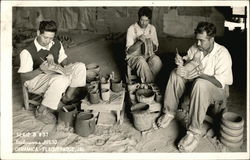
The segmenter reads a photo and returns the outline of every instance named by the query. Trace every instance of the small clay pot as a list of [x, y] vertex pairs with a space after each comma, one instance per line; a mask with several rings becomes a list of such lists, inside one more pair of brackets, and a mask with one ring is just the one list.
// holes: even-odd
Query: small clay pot
[[90, 102], [93, 104], [98, 104], [100, 100], [100, 96], [99, 91], [91, 91], [89, 94]]
[[65, 108], [61, 108], [59, 111], [58, 116], [58, 123], [64, 122], [65, 124], [65, 126], [69, 126], [73, 127], [74, 119], [76, 115], [77, 111], [76, 107], [74, 106], [76, 105], [65, 105], [67, 106], [62, 106]]
[[101, 83], [100, 86], [101, 90], [104, 89], [110, 89], [110, 82], [105, 82], [107, 83]]
[[103, 101], [109, 101], [110, 97], [110, 90], [108, 89], [102, 89], [101, 92], [101, 96]]
[[114, 92], [118, 92], [122, 91], [123, 87], [122, 86], [122, 81], [120, 80], [115, 80], [117, 79], [111, 81], [111, 90]]
[[145, 103], [149, 104], [153, 102], [155, 97], [155, 93], [150, 89], [138, 89], [136, 92], [136, 97], [138, 101], [138, 102]]
[[244, 121], [242, 117], [236, 113], [230, 112], [225, 112], [224, 114], [223, 112], [222, 119], [223, 120], [221, 120], [223, 124], [227, 127], [231, 129], [238, 130], [236, 129], [241, 129], [243, 127], [244, 123]]
[[77, 114], [75, 125], [75, 130], [76, 134], [81, 135], [79, 136], [85, 137], [89, 136], [89, 135], [94, 133], [95, 129], [95, 122], [96, 124], [94, 117], [94, 115], [90, 113], [79, 112], [81, 113]]

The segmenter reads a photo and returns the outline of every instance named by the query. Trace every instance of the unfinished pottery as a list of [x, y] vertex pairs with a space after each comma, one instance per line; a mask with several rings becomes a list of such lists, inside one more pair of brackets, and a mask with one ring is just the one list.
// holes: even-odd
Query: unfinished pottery
[[231, 136], [239, 136], [243, 133], [244, 127], [243, 127], [240, 129], [235, 129], [237, 130], [231, 129], [227, 127], [221, 123], [220, 128], [220, 130], [224, 130], [222, 131]]
[[149, 111], [149, 105], [145, 104], [140, 104], [131, 108], [131, 112], [133, 116], [134, 127], [138, 130], [141, 131], [146, 131], [151, 129], [153, 125], [152, 117]]
[[63, 106], [59, 111], [58, 116], [58, 123], [62, 123], [62, 122], [66, 125], [64, 126], [69, 126], [73, 127], [73, 124], [75, 116], [77, 112], [77, 110], [75, 106], [76, 105], [65, 105], [67, 106]]
[[243, 133], [238, 136], [231, 136], [227, 134], [222, 130], [220, 130], [220, 139], [222, 137], [229, 142], [236, 143], [240, 141], [241, 141], [241, 140], [243, 137]]
[[101, 92], [101, 96], [103, 101], [109, 101], [110, 97], [110, 90], [108, 89], [102, 89]]
[[114, 92], [118, 92], [122, 91], [123, 87], [122, 86], [122, 81], [117, 79], [113, 79], [115, 80], [111, 80], [111, 90]]
[[95, 129], [95, 122], [94, 115], [90, 113], [80, 112], [81, 113], [77, 114], [75, 125], [75, 130], [76, 134], [77, 134], [83, 137], [87, 137], [89, 135], [94, 133]]
[[222, 119], [223, 120], [221, 120], [223, 124], [227, 127], [231, 129], [241, 129], [243, 127], [244, 123], [244, 121], [242, 117], [236, 113], [230, 112], [225, 112], [224, 114], [223, 112]]
[[220, 139], [221, 143], [227, 147], [235, 148], [239, 148], [243, 143], [243, 139], [242, 139], [238, 142], [233, 143], [235, 142], [230, 142], [225, 139], [226, 138], [221, 137]]
[[90, 102], [93, 104], [98, 104], [100, 100], [100, 96], [99, 91], [91, 91], [89, 94]]
[[155, 93], [150, 89], [139, 89], [137, 90], [136, 91], [136, 97], [138, 101], [138, 102], [145, 103], [149, 104], [153, 102], [155, 97]]

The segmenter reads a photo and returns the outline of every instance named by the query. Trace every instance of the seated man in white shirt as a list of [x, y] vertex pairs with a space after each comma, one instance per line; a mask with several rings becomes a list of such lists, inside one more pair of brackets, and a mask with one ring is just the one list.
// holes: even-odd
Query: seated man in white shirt
[[175, 61], [178, 66], [177, 69], [174, 69], [171, 74], [166, 88], [164, 100], [164, 106], [163, 110], [164, 114], [157, 120], [157, 125], [164, 128], [168, 126], [170, 122], [174, 119], [175, 115], [179, 102], [180, 97], [182, 96], [188, 82], [192, 82], [192, 89], [190, 95], [190, 104], [189, 113], [190, 121], [187, 125], [187, 132], [186, 136], [182, 138], [178, 145], [178, 150], [185, 152], [190, 152], [194, 150], [197, 146], [201, 137], [201, 130], [204, 119], [208, 108], [211, 103], [216, 100], [222, 100], [225, 96], [225, 85], [230, 85], [233, 83], [232, 66], [232, 62], [230, 54], [227, 49], [223, 46], [215, 42], [214, 39], [216, 32], [216, 27], [212, 23], [204, 22], [200, 22], [195, 30], [195, 34], [197, 42], [194, 45], [190, 47], [185, 57], [189, 62], [196, 58], [196, 62], [198, 60], [200, 64], [193, 71], [191, 75], [189, 74], [190, 72], [183, 65], [183, 57], [177, 55]]
[[152, 12], [150, 8], [146, 7], [141, 7], [138, 12], [138, 16], [139, 20], [134, 24], [133, 24], [129, 27], [127, 31], [126, 44], [126, 60], [131, 69], [136, 71], [136, 73], [141, 79], [142, 83], [147, 83], [154, 82], [155, 77], [159, 72], [162, 66], [162, 63], [160, 59], [155, 53], [157, 50], [159, 45], [156, 31], [155, 27], [151, 24], [150, 23], [152, 16]]
[[55, 21], [41, 21], [40, 24], [39, 29], [37, 32], [37, 36], [33, 42], [20, 53], [20, 67], [18, 71], [21, 75], [22, 83], [28, 88], [29, 92], [40, 94], [40, 93], [44, 93], [44, 96], [40, 106], [38, 106], [35, 113], [35, 117], [40, 120], [46, 124], [52, 124], [56, 122], [56, 116], [50, 111], [57, 110], [60, 100], [65, 104], [71, 101], [76, 88], [86, 86], [86, 69], [85, 64], [79, 62], [72, 64], [67, 64], [67, 56], [61, 42], [54, 38], [57, 31], [57, 27]]

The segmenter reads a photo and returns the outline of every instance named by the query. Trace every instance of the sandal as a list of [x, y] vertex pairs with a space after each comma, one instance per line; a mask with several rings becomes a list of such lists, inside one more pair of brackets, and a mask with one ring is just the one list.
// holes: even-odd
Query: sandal
[[180, 152], [192, 152], [198, 145], [200, 140], [200, 136], [199, 134], [195, 134], [189, 131], [188, 130], [186, 136], [182, 138], [178, 145], [178, 148]]
[[157, 126], [162, 128], [166, 128], [174, 118], [174, 116], [166, 113], [160, 117], [159, 118], [157, 121]]

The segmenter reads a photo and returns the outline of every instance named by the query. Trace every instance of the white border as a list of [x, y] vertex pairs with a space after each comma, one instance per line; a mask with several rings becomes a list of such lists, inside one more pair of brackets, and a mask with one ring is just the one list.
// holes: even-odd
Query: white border
[[[87, 7], [90, 6], [157, 6], [244, 6], [242, 5], [248, 6], [247, 14], [249, 19], [249, 1], [223, 1], [1, 1], [1, 58], [0, 56], [1, 64], [1, 103], [1, 159], [61, 159], [59, 158], [68, 159], [209, 159], [249, 159], [249, 130], [247, 132], [247, 152], [233, 153], [162, 153], [73, 153], [48, 153], [12, 153], [12, 106], [12, 83], [12, 42], [12, 7], [17, 6], [23, 7], [28, 6], [45, 6], [49, 7], [72, 6], [78, 7], [83, 6]], [[248, 121], [247, 127], [249, 128], [249, 63], [247, 64], [247, 123]], [[249, 62], [249, 44], [247, 47], [247, 58]], [[247, 33], [247, 42], [249, 42], [249, 30]], [[248, 31], [249, 29], [249, 21], [247, 21]]]

